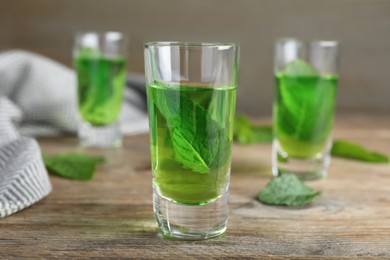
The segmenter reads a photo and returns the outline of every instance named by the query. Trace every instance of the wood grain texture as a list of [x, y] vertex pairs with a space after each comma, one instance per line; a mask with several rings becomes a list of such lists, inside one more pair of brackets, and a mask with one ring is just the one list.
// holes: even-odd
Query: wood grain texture
[[[100, 167], [94, 179], [86, 182], [67, 180], [52, 176], [53, 192], [45, 199], [33, 206], [14, 215], [0, 220], [0, 258], [120, 258], [152, 259], [160, 258], [169, 259], [184, 258], [197, 259], [246, 258], [297, 259], [308, 258], [339, 259], [359, 257], [368, 258], [390, 258], [390, 164], [372, 164], [340, 159], [332, 159], [328, 178], [322, 181], [308, 183], [313, 187], [322, 191], [322, 195], [307, 207], [297, 208], [276, 207], [263, 205], [254, 198], [270, 178], [271, 145], [265, 144], [246, 146], [234, 145], [230, 195], [230, 216], [227, 232], [218, 238], [202, 241], [182, 241], [163, 239], [158, 235], [152, 211], [152, 191], [148, 136], [135, 136], [126, 139], [124, 148], [119, 150], [83, 150], [92, 154], [104, 154], [108, 159], [108, 163]], [[349, 117], [348, 119], [339, 118], [336, 126], [335, 137], [357, 141], [370, 148], [390, 154], [390, 118]], [[78, 151], [76, 139], [72, 137], [38, 139], [45, 154], [55, 154], [61, 152]]]
[[119, 30], [130, 34], [129, 57], [129, 69], [143, 74], [143, 42], [148, 41], [224, 41], [240, 43], [241, 49], [240, 76], [238, 102], [239, 110], [254, 116], [265, 115], [272, 110], [273, 74], [273, 44], [276, 39], [282, 37], [297, 37], [306, 41], [314, 39], [335, 39], [341, 41], [341, 76], [338, 100], [338, 110], [343, 111], [359, 110], [382, 111], [390, 111], [388, 75], [390, 64], [390, 0], [296, 0], [292, 1], [280, 0], [189, 0], [185, 1], [173, 0], [59, 0], [55, 1], [45, 0], [28, 1], [24, 0], [0, 0], [0, 51], [15, 48], [22, 48], [43, 54], [71, 66], [72, 62], [71, 57], [74, 33], [81, 30]]

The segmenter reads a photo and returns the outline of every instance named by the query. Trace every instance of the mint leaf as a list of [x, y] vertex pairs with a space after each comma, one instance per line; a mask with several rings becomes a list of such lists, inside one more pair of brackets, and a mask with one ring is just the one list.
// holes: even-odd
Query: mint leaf
[[[181, 164], [183, 168], [189, 169], [201, 173], [208, 173], [212, 170], [224, 165], [229, 159], [231, 151], [229, 139], [225, 129], [220, 126], [211, 116], [207, 109], [199, 104], [194, 102], [183, 94], [178, 93], [179, 89], [164, 89], [153, 96], [154, 103], [167, 122], [172, 141], [174, 153], [174, 159]], [[203, 96], [201, 103], [206, 103]], [[210, 99], [212, 92], [208, 92]], [[218, 97], [211, 96], [213, 99]]]
[[273, 138], [273, 130], [271, 125], [266, 125], [262, 126], [258, 125], [252, 125], [252, 128], [255, 142], [261, 142], [268, 143], [272, 142]]
[[344, 140], [338, 140], [333, 142], [331, 153], [333, 156], [340, 157], [357, 160], [368, 162], [377, 163], [389, 163], [390, 161], [389, 157], [383, 154], [376, 152], [370, 151], [366, 149], [361, 145]]
[[309, 64], [303, 60], [299, 59], [297, 59], [293, 61], [286, 65], [285, 69], [283, 70], [283, 74], [290, 76], [317, 76], [318, 74], [318, 72]]
[[[288, 64], [283, 71], [275, 75], [276, 85], [276, 94], [274, 111], [276, 116], [276, 123], [277, 127], [276, 132], [279, 137], [294, 137], [294, 139], [304, 142], [309, 142], [318, 145], [319, 148], [324, 145], [332, 128], [336, 93], [337, 79], [335, 75], [322, 76], [308, 63], [300, 59], [296, 59]], [[285, 144], [285, 148], [291, 152], [304, 149], [292, 147], [287, 148]], [[310, 156], [310, 154], [303, 154], [298, 151], [299, 156]]]
[[[272, 142], [272, 126], [264, 126], [256, 125], [252, 124], [247, 116], [243, 115], [240, 115], [235, 118], [234, 133], [234, 141], [244, 145], [258, 143]], [[337, 140], [333, 142], [331, 153], [332, 156], [339, 157], [347, 159], [351, 159], [375, 163], [389, 163], [390, 159], [387, 155], [373, 151], [368, 150], [362, 146], [346, 140]], [[286, 158], [278, 157], [278, 161], [286, 161]], [[321, 124], [321, 126], [324, 130], [325, 126]], [[316, 139], [312, 138], [313, 142]], [[309, 128], [308, 126], [305, 128]], [[288, 117], [291, 118], [292, 116]]]
[[276, 101], [275, 111], [278, 137], [280, 133], [287, 136], [292, 136], [298, 140], [305, 142], [311, 142], [319, 144], [326, 142], [333, 125], [334, 111], [338, 77], [334, 76], [325, 77], [315, 76], [292, 76], [284, 74], [277, 74], [275, 79], [277, 83]]
[[105, 162], [105, 158], [101, 156], [91, 156], [83, 154], [75, 153], [67, 153], [51, 156], [44, 156], [44, 162], [46, 167], [50, 173], [61, 177], [78, 180], [91, 180], [96, 169], [96, 165]]
[[211, 172], [207, 162], [203, 158], [200, 151], [196, 149], [192, 143], [183, 135], [181, 131], [177, 129], [173, 129], [171, 134], [173, 147], [175, 152], [174, 157], [175, 160], [183, 164], [184, 167], [202, 173], [206, 173]]
[[267, 125], [265, 126], [256, 125], [251, 123], [248, 117], [240, 115], [235, 118], [234, 129], [234, 140], [241, 144], [246, 144], [263, 143], [261, 142], [267, 143], [271, 142], [273, 138], [272, 127]]
[[83, 47], [79, 49], [78, 54], [78, 58], [101, 58], [102, 56], [102, 54], [98, 49], [90, 47]]
[[272, 205], [300, 206], [306, 205], [313, 200], [316, 196], [320, 195], [320, 192], [314, 190], [304, 184], [299, 178], [292, 174], [282, 174], [281, 176], [273, 178], [258, 195], [258, 198], [261, 202]]

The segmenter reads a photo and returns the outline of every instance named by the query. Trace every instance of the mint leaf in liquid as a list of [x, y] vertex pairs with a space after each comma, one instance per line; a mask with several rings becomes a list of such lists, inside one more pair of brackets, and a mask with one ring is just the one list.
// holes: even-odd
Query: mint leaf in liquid
[[[203, 107], [208, 104], [207, 99], [224, 98], [222, 93], [219, 94], [210, 89], [198, 90], [200, 92], [205, 91], [209, 94], [201, 93], [201, 100], [192, 100], [182, 93], [184, 87], [176, 87], [170, 88], [165, 86], [162, 91], [155, 92], [153, 98], [155, 105], [166, 120], [170, 133], [174, 154], [174, 159], [181, 164], [183, 168], [190, 169], [196, 172], [203, 173], [209, 173], [211, 170], [219, 167], [227, 162], [231, 153], [230, 143], [228, 134], [224, 128], [217, 121], [213, 119], [209, 111], [214, 109]], [[223, 99], [220, 103], [224, 104]], [[190, 91], [198, 91], [194, 89]]]
[[287, 64], [283, 71], [284, 76], [285, 75], [292, 76], [317, 76], [318, 74], [318, 72], [309, 64], [303, 60], [299, 59], [297, 59]]
[[315, 69], [302, 60], [295, 60], [286, 66], [286, 69], [275, 75], [276, 87], [275, 93], [274, 120], [275, 131], [282, 149], [292, 156], [299, 158], [304, 158], [311, 157], [315, 154], [323, 150], [328, 140], [333, 124], [336, 92], [338, 77], [335, 75], [319, 75]]

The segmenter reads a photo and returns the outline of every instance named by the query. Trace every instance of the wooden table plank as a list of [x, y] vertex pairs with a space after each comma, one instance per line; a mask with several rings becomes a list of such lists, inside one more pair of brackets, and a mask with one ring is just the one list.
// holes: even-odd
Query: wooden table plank
[[[372, 164], [333, 158], [329, 173], [325, 180], [308, 183], [313, 187], [322, 191], [322, 195], [309, 206], [300, 208], [273, 207], [261, 204], [255, 198], [259, 191], [271, 177], [271, 145], [265, 144], [246, 146], [234, 145], [230, 195], [230, 216], [227, 232], [218, 238], [202, 241], [182, 241], [163, 239], [158, 235], [152, 211], [152, 194], [148, 135], [126, 138], [124, 148], [119, 150], [82, 150], [92, 154], [104, 154], [108, 159], [108, 163], [100, 167], [92, 181], [72, 181], [52, 176], [53, 192], [45, 199], [33, 206], [12, 216], [0, 220], [0, 256], [5, 259], [26, 257], [47, 258], [85, 258], [100, 257], [109, 258], [126, 257], [150, 259], [155, 258], [194, 258], [205, 257], [211, 259], [231, 257], [244, 258], [270, 257], [276, 259], [283, 257], [293, 258], [312, 257], [335, 258], [339, 259], [360, 256], [369, 257], [390, 258], [390, 164]], [[362, 143], [370, 148], [390, 154], [390, 118], [353, 117], [346, 120], [338, 120], [335, 131], [335, 138], [345, 138]], [[44, 154], [55, 154], [61, 152], [79, 151], [76, 138], [69, 137], [39, 139]]]

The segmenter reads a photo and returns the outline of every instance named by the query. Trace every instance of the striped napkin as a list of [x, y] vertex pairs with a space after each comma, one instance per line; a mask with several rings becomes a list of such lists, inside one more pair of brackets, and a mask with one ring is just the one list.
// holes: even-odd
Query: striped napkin
[[[8, 99], [4, 97], [0, 97], [0, 218], [10, 215], [33, 204], [49, 194], [52, 188], [48, 176], [46, 169], [43, 163], [40, 149], [38, 144], [34, 139], [20, 136], [15, 125], [22, 120], [22, 111]], [[3, 90], [3, 86], [0, 82], [1, 90]]]
[[[14, 50], [0, 53], [0, 218], [10, 215], [33, 204], [49, 194], [52, 188], [43, 162], [40, 148], [38, 144], [33, 138], [24, 136], [38, 136], [57, 135], [65, 133], [72, 134], [76, 133], [77, 122], [78, 118], [76, 102], [76, 86], [75, 71], [45, 57], [25, 51]], [[128, 77], [127, 82], [128, 86], [125, 91], [125, 99], [120, 116], [121, 128], [122, 133], [127, 135], [148, 132], [148, 124], [144, 94], [144, 81], [142, 76], [132, 74]]]

